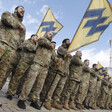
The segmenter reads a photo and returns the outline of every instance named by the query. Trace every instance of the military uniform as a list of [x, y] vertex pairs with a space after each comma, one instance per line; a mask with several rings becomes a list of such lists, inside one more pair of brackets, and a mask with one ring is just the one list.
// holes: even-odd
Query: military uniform
[[30, 95], [30, 99], [34, 102], [38, 102], [40, 99], [40, 94], [44, 84], [44, 82], [46, 78], [48, 71], [49, 66], [51, 61], [51, 59], [56, 60], [54, 56], [53, 55], [53, 49], [50, 41], [46, 38], [40, 38], [38, 41], [38, 49], [37, 47], [35, 58], [34, 56], [33, 64], [32, 64], [28, 73], [28, 75], [24, 84], [23, 89], [19, 97], [19, 100], [25, 100], [26, 98], [29, 94], [33, 86], [33, 83], [36, 88], [32, 91], [32, 95]]
[[109, 104], [109, 108], [112, 109], [112, 82], [110, 85], [109, 83], [110, 87], [109, 91], [110, 89], [110, 100], [111, 100]]
[[97, 79], [95, 91], [94, 98], [94, 102], [93, 103], [95, 108], [98, 109], [98, 101], [100, 96], [101, 88], [101, 78], [100, 74], [97, 74]]
[[[62, 72], [61, 68], [62, 64], [61, 66], [61, 62], [57, 61], [59, 62], [56, 63], [52, 60], [50, 64], [50, 66], [48, 72], [47, 78], [46, 78], [44, 86], [41, 94], [42, 94], [43, 98], [44, 97], [49, 87], [55, 76], [56, 74], [56, 77], [49, 91], [47, 96], [46, 101], [51, 101], [51, 98], [56, 87], [54, 87], [58, 84], [56, 84], [56, 80], [59, 74], [59, 77], [61, 73], [62, 75], [61, 70]], [[54, 52], [56, 57], [57, 57], [56, 53]], [[58, 71], [58, 72], [57, 73], [57, 71]], [[54, 83], [55, 83], [55, 84], [54, 85]]]
[[109, 110], [111, 107], [111, 102], [112, 90], [111, 91], [112, 87], [112, 83], [109, 82], [108, 89], [107, 99], [105, 104], [105, 108]]
[[71, 58], [70, 68], [70, 72], [69, 81], [65, 94], [64, 98], [65, 96], [65, 102], [69, 103], [67, 102], [69, 102], [69, 98], [72, 103], [73, 104], [76, 94], [78, 90], [81, 79], [82, 71], [83, 62], [81, 60], [78, 56], [74, 55], [72, 59]]
[[83, 68], [82, 76], [81, 81], [79, 87], [78, 92], [76, 96], [76, 102], [80, 104], [82, 104], [85, 99], [86, 98], [89, 86], [90, 74], [90, 68], [89, 67], [84, 65]]
[[104, 79], [102, 79], [101, 88], [100, 100], [99, 104], [101, 105], [98, 105], [102, 108], [105, 108], [106, 100], [107, 102], [108, 89], [108, 84], [109, 86], [108, 80]]
[[[17, 13], [11, 14], [8, 12], [4, 12], [1, 17], [0, 33], [0, 88], [1, 90], [3, 85], [2, 85], [4, 78], [5, 76], [6, 78], [6, 74], [8, 70], [8, 69], [10, 66], [12, 59], [13, 56], [17, 53], [16, 51], [18, 48], [23, 42], [25, 38], [25, 33], [26, 31], [24, 25], [22, 23], [22, 19], [17, 16]], [[21, 24], [24, 28], [24, 31], [20, 31], [19, 27], [20, 27]]]
[[89, 88], [88, 93], [86, 97], [85, 102], [84, 102], [86, 106], [92, 107], [93, 104], [95, 91], [97, 79], [97, 75], [96, 71], [92, 68], [90, 72], [90, 77]]
[[10, 95], [14, 95], [16, 93], [17, 89], [19, 83], [21, 78], [22, 78], [27, 69], [29, 68], [33, 61], [33, 59], [35, 55], [37, 47], [38, 44], [33, 41], [34, 40], [28, 39], [30, 40], [26, 40], [23, 44], [23, 55], [20, 60], [17, 66], [16, 71], [11, 81], [10, 81], [8, 90], [7, 94]]
[[67, 49], [68, 49], [66, 45], [62, 44], [63, 45], [59, 47], [57, 51], [58, 55], [58, 57], [62, 58], [64, 61], [64, 63], [62, 67], [62, 72], [63, 74], [57, 76], [58, 78], [59, 79], [55, 82], [57, 82], [57, 86], [54, 93], [53, 98], [54, 101], [60, 101], [61, 94], [63, 90], [65, 84], [69, 74], [69, 66], [71, 58], [71, 55], [67, 54], [65, 53], [67, 53]]

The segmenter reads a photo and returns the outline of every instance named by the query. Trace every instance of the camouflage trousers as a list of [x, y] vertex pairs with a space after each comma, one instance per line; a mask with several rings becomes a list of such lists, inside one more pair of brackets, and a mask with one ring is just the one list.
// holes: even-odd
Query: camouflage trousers
[[94, 102], [94, 97], [96, 85], [97, 79], [95, 76], [94, 79], [90, 81], [89, 86], [89, 88], [88, 93], [84, 102], [86, 106], [91, 106]]
[[41, 93], [40, 96], [42, 101], [43, 99], [44, 98], [47, 91], [48, 91], [49, 87], [51, 84], [54, 78], [55, 74], [56, 71], [54, 69], [50, 68], [49, 68], [47, 76]]
[[110, 101], [111, 99], [109, 107], [112, 108], [112, 92], [111, 94], [111, 98]]
[[86, 98], [89, 86], [89, 79], [88, 81], [84, 81], [82, 80], [79, 86], [78, 93], [77, 91], [76, 97], [76, 101], [75, 102], [82, 104], [85, 99]]
[[[56, 87], [58, 84], [61, 78], [60, 74], [56, 74], [56, 76], [54, 80], [53, 84], [52, 84], [47, 96], [46, 101], [50, 102], [54, 91], [56, 88]], [[58, 96], [60, 96], [59, 94]]]
[[74, 80], [72, 80], [70, 79], [67, 86], [64, 98], [66, 98], [64, 99], [69, 101], [70, 99], [73, 103], [75, 98], [75, 97], [79, 87], [80, 82], [78, 82]]
[[30, 64], [24, 61], [26, 60], [21, 58], [17, 66], [15, 73], [12, 78], [9, 84], [8, 90], [7, 94], [10, 95], [14, 95], [16, 93], [18, 86], [19, 83], [21, 78], [22, 78], [27, 69], [29, 68]]
[[106, 110], [107, 109], [111, 107], [111, 94], [107, 94], [107, 99], [105, 105]]
[[68, 77], [64, 86], [63, 90], [61, 94], [61, 101], [64, 102], [65, 98], [65, 93], [66, 93], [69, 82], [69, 77]]
[[9, 80], [12, 80], [12, 78], [15, 73], [16, 68], [20, 58], [20, 54], [19, 56], [18, 52], [14, 53], [14, 55], [12, 57], [12, 59], [9, 65], [11, 66], [9, 66], [3, 81], [1, 87], [3, 87], [8, 77], [10, 76], [11, 79]]
[[106, 92], [102, 89], [101, 91], [100, 100], [99, 104], [101, 104], [98, 106], [105, 108], [106, 102], [108, 97], [108, 93]]
[[53, 96], [53, 100], [58, 101], [60, 101], [61, 97], [61, 94], [63, 90], [65, 84], [68, 76], [61, 76], [60, 80], [59, 79], [60, 76], [57, 76], [57, 77], [59, 81], [57, 86], [54, 92]]
[[44, 84], [48, 71], [48, 68], [47, 67], [43, 67], [41, 66], [37, 63], [33, 63], [30, 68], [25, 82], [23, 86], [22, 91], [19, 97], [20, 100], [25, 100], [26, 98], [29, 94], [32, 88], [32, 92], [30, 96], [32, 98], [29, 98], [33, 100], [31, 101], [37, 101], [37, 103], [40, 99], [40, 94]]
[[16, 55], [16, 51], [12, 48], [6, 44], [2, 42], [0, 42], [0, 89], [2, 89], [3, 85], [4, 85], [9, 74], [7, 76], [7, 72], [11, 65], [11, 61], [13, 60], [14, 56], [15, 53]]
[[94, 97], [95, 95], [94, 100], [94, 104], [98, 105], [98, 102], [101, 90], [101, 80], [99, 81], [97, 81], [95, 90], [95, 94]]
[[21, 92], [24, 84], [27, 77], [28, 72], [30, 67], [29, 67], [24, 74], [20, 80], [18, 86], [16, 93], [19, 95]]

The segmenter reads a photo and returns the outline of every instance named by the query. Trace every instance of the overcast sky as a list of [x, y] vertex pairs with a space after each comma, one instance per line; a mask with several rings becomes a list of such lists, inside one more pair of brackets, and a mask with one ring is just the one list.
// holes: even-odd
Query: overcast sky
[[[30, 37], [30, 35], [36, 33], [41, 22], [46, 11], [49, 5], [53, 13], [60, 23], [63, 24], [64, 28], [58, 33], [54, 39], [57, 43], [57, 46], [60, 46], [63, 39], [66, 38], [70, 38], [71, 41], [79, 25], [86, 10], [90, 2], [90, 0], [0, 0], [0, 14], [1, 14], [5, 11], [11, 11], [9, 12], [13, 13], [15, 7], [19, 5], [23, 5], [25, 8], [25, 15], [24, 20], [23, 22], [26, 27], [26, 31], [27, 31], [26, 35], [26, 39]], [[94, 64], [92, 63], [97, 63], [97, 61], [101, 62], [102, 65], [106, 67], [107, 66], [109, 66], [110, 50], [109, 40], [111, 40], [112, 38], [112, 24], [110, 24], [110, 25], [102, 35], [99, 41], [95, 43], [80, 49], [82, 51], [83, 55], [82, 59], [89, 59], [90, 61], [90, 65]], [[109, 0], [110, 4], [112, 4], [112, 0]]]

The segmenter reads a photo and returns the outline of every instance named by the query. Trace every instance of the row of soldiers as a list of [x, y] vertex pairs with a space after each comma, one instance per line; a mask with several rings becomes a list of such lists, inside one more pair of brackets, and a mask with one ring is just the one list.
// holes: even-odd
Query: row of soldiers
[[0, 88], [1, 90], [6, 81], [7, 77], [11, 74], [11, 79], [8, 88], [7, 97], [10, 101], [16, 93], [18, 96], [18, 104], [17, 102], [18, 107], [22, 109], [26, 109], [25, 102], [28, 96], [28, 100], [32, 103], [29, 105], [36, 109], [40, 109], [40, 103], [44, 101], [44, 105], [46, 109], [51, 110], [53, 106], [54, 108], [62, 110], [63, 107], [68, 110], [71, 109], [75, 110], [88, 108], [97, 109], [100, 107], [102, 109], [112, 109], [112, 79], [105, 75], [103, 79], [101, 79], [100, 74], [101, 74], [101, 70], [97, 68], [97, 64], [93, 64], [92, 68], [89, 67], [89, 61], [87, 58], [83, 63], [81, 59], [82, 55], [82, 51], [77, 51], [75, 55], [73, 56], [67, 53], [70, 43], [70, 39], [64, 39], [61, 46], [57, 50], [57, 55], [55, 51], [56, 42], [52, 41], [54, 35], [50, 32], [47, 32], [44, 37], [38, 39], [38, 35], [34, 34], [27, 40], [25, 40], [25, 33], [26, 31], [24, 26], [22, 23], [25, 11], [23, 6], [19, 6], [15, 8], [13, 15], [9, 12], [4, 12], [1, 17], [0, 32]]

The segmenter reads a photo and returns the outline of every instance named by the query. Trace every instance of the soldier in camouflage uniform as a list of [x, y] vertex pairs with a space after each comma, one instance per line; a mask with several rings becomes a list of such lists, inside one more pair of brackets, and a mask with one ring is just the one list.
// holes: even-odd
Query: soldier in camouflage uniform
[[[64, 106], [63, 107], [68, 110], [71, 108], [72, 109], [76, 110], [78, 109], [74, 106], [74, 102], [75, 96], [78, 90], [81, 79], [82, 71], [83, 61], [82, 63], [81, 58], [82, 54], [81, 51], [77, 51], [76, 53], [71, 60], [70, 67], [70, 72], [69, 81], [65, 94], [64, 98], [65, 98], [64, 102]], [[70, 104], [69, 101], [70, 99]], [[67, 104], [69, 103], [70, 105]]]
[[37, 35], [32, 35], [31, 38], [25, 41], [22, 46], [23, 50], [23, 55], [20, 60], [18, 64], [14, 75], [12, 79], [9, 84], [7, 95], [7, 98], [11, 100], [13, 95], [16, 93], [18, 85], [20, 81], [20, 80], [23, 76], [25, 72], [29, 68], [33, 61], [33, 59], [35, 55], [38, 43], [37, 45], [38, 38]]
[[70, 54], [67, 54], [67, 50], [68, 50], [70, 44], [70, 40], [69, 39], [65, 39], [62, 41], [62, 45], [59, 47], [58, 48], [57, 53], [59, 58], [62, 58], [64, 61], [64, 63], [61, 69], [62, 69], [61, 72], [61, 74], [57, 75], [56, 80], [55, 79], [57, 87], [56, 88], [53, 95], [53, 101], [52, 105], [54, 108], [62, 110], [62, 106], [57, 102], [60, 102], [61, 94], [63, 90], [65, 84], [69, 74], [69, 67], [70, 61], [72, 57]]
[[84, 102], [85, 106], [88, 108], [92, 108], [93, 110], [94, 106], [93, 104], [95, 91], [97, 79], [97, 64], [93, 64], [93, 68], [91, 70], [90, 77], [89, 88], [88, 93]]
[[[47, 92], [50, 85], [54, 78], [56, 72], [55, 65], [56, 67], [56, 63], [52, 60], [51, 61], [48, 72], [45, 82], [45, 83], [42, 90], [41, 95], [41, 99], [42, 101], [45, 96], [46, 92]], [[56, 43], [55, 41], [50, 42], [52, 43], [54, 51], [54, 55], [57, 56], [55, 51]]]
[[109, 103], [109, 107], [112, 111], [112, 78], [110, 78], [109, 81], [109, 90], [110, 98], [109, 96], [110, 102]]
[[12, 57], [15, 58], [14, 56], [17, 52], [18, 47], [24, 42], [25, 37], [25, 33], [26, 31], [24, 25], [23, 26], [22, 22], [24, 15], [24, 8], [23, 6], [19, 6], [15, 8], [14, 14], [11, 14], [11, 13], [7, 11], [3, 13], [1, 17], [0, 34], [0, 89], [2, 89], [4, 81], [5, 79], [6, 81], [7, 76], [6, 74], [13, 60]]
[[38, 39], [38, 47], [36, 51], [36, 54], [34, 58], [33, 63], [30, 68], [25, 82], [23, 86], [23, 88], [21, 94], [20, 93], [18, 104], [17, 104], [19, 108], [26, 109], [25, 101], [27, 96], [28, 96], [33, 86], [33, 84], [35, 84], [35, 88], [36, 87], [34, 91], [32, 91], [32, 96], [30, 96], [32, 101], [30, 105], [31, 106], [37, 109], [41, 109], [40, 108], [38, 104], [40, 101], [40, 94], [44, 84], [44, 82], [46, 78], [48, 71], [49, 66], [52, 58], [53, 61], [54, 59], [56, 63], [58, 59], [53, 55], [54, 50], [53, 49], [51, 42], [52, 38], [53, 38], [53, 34], [50, 32], [48, 32], [45, 37], [46, 38], [42, 38]]
[[98, 104], [97, 105], [100, 94], [101, 90], [101, 75], [102, 71], [103, 70], [99, 69], [98, 68], [97, 79], [95, 91], [94, 98], [94, 102], [93, 102], [95, 109], [99, 109]]
[[104, 78], [102, 80], [101, 87], [101, 91], [99, 103], [101, 105], [99, 105], [101, 109], [105, 109], [106, 99], [107, 101], [108, 88], [109, 83], [108, 82], [108, 77], [109, 79], [108, 75], [104, 75]]
[[[53, 81], [53, 82], [49, 91], [46, 98], [45, 103], [45, 108], [49, 110], [51, 110], [52, 109], [51, 104], [51, 100], [54, 90], [55, 90], [58, 83], [61, 78], [62, 72], [62, 67], [64, 63], [63, 64], [63, 59], [61, 58], [58, 59], [60, 60], [56, 63], [53, 62], [55, 61], [51, 61], [50, 67], [49, 70], [49, 74], [48, 75], [45, 83], [44, 86], [49, 86], [45, 88], [50, 88], [49, 87], [50, 85], [52, 81]], [[55, 55], [57, 56], [56, 53]], [[48, 89], [45, 90], [47, 91]], [[53, 80], [54, 78], [54, 82]]]
[[78, 91], [76, 97], [76, 101], [75, 102], [79, 104], [81, 105], [77, 107], [79, 108], [77, 109], [85, 109], [85, 108], [82, 104], [85, 99], [86, 98], [89, 86], [90, 74], [89, 61], [90, 60], [85, 59], [87, 60], [84, 60], [83, 72], [82, 73], [81, 83], [80, 83]]
[[112, 87], [112, 80], [110, 76], [108, 79], [109, 85], [108, 86], [108, 90], [107, 99], [105, 105], [105, 107], [108, 111], [111, 107], [111, 102], [112, 90], [111, 91]]

